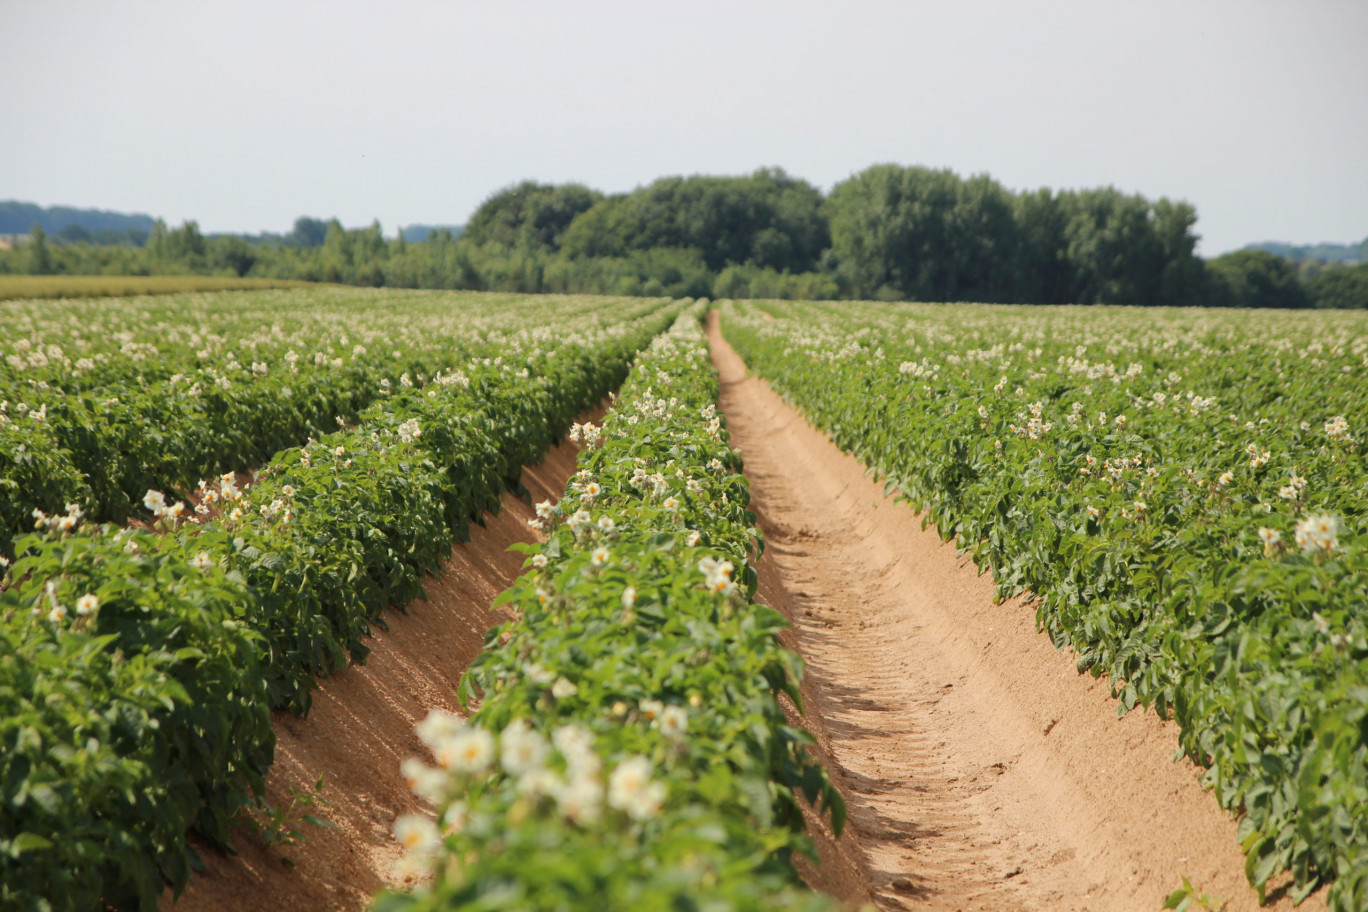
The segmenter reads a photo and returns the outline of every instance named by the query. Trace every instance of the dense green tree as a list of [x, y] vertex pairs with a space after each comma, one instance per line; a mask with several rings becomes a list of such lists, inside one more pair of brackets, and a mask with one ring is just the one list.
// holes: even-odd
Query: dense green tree
[[27, 250], [29, 265], [28, 273], [36, 275], [47, 275], [53, 272], [53, 259], [51, 250], [47, 244], [46, 233], [40, 224], [35, 223], [30, 230]]
[[329, 224], [320, 219], [305, 216], [301, 216], [295, 220], [292, 231], [288, 237], [289, 241], [295, 246], [306, 248], [322, 247], [327, 235]]
[[354, 264], [353, 255], [353, 235], [344, 228], [338, 219], [334, 218], [329, 221], [324, 243], [321, 249], [321, 256], [328, 281], [341, 282], [345, 274], [349, 274]]
[[1207, 268], [1212, 280], [1212, 290], [1207, 303], [1213, 306], [1248, 307], [1299, 308], [1310, 307], [1311, 301], [1304, 286], [1299, 281], [1291, 263], [1283, 258], [1261, 250], [1240, 250], [1207, 261]]
[[480, 205], [465, 227], [463, 236], [469, 243], [477, 245], [494, 244], [508, 250], [560, 250], [562, 237], [575, 217], [588, 210], [602, 198], [602, 194], [578, 184], [552, 185], [526, 181], [496, 193]]
[[1159, 280], [1158, 303], [1168, 306], [1200, 306], [1210, 294], [1210, 283], [1204, 263], [1194, 252], [1199, 238], [1193, 231], [1197, 220], [1195, 208], [1187, 202], [1173, 202], [1165, 197], [1154, 203], [1152, 227], [1159, 244], [1163, 265]]
[[573, 220], [562, 237], [561, 250], [567, 255], [573, 257], [624, 257], [633, 245], [629, 214], [632, 208], [625, 193], [603, 198]]
[[1195, 255], [1195, 213], [1190, 205], [1162, 200], [1155, 204], [1110, 188], [1053, 194], [1047, 190], [1013, 195], [985, 174], [962, 180], [953, 171], [883, 165], [867, 169], [836, 186], [828, 200], [833, 259], [855, 295], [922, 300], [1059, 303], [1170, 304], [1198, 303], [1206, 285], [1202, 263]]
[[562, 249], [572, 257], [595, 256], [622, 257], [637, 251], [664, 248], [697, 250], [710, 270], [719, 270], [729, 264], [751, 263], [772, 269], [800, 271], [813, 268], [829, 240], [821, 209], [821, 193], [807, 182], [792, 178], [779, 169], [761, 169], [746, 177], [666, 177], [624, 196], [605, 199], [579, 217], [566, 232]]
[[1138, 195], [1127, 195], [1110, 187], [1063, 193], [1060, 198], [1068, 217], [1065, 226], [1066, 253], [1073, 275], [1072, 304], [1153, 305], [1160, 303], [1160, 283], [1164, 265], [1163, 248], [1151, 228], [1149, 203]]
[[[915, 300], [955, 300], [960, 282], [967, 276], [979, 251], [961, 251], [956, 244], [971, 233], [970, 223], [978, 220], [975, 202], [967, 199], [963, 212], [957, 215], [962, 181], [953, 171], [879, 164], [836, 185], [827, 202], [833, 251], [849, 277], [858, 296], [899, 297]], [[978, 189], [987, 196], [987, 186]]]
[[206, 249], [206, 242], [195, 221], [186, 221], [178, 229], [168, 229], [164, 221], [159, 218], [154, 224], [147, 246], [148, 252], [153, 260], [164, 263], [171, 262], [179, 262], [185, 264], [203, 265], [203, 259]]
[[145, 249], [153, 260], [166, 260], [166, 238], [168, 230], [164, 220], [158, 217], [153, 224]]
[[1326, 268], [1307, 282], [1306, 289], [1313, 306], [1320, 308], [1368, 309], [1368, 262], [1356, 265]]
[[230, 235], [212, 239], [208, 246], [208, 261], [210, 269], [216, 272], [228, 271], [238, 276], [246, 276], [256, 261], [257, 257], [254, 247], [240, 237]]
[[[1012, 193], [986, 174], [963, 178], [948, 169], [878, 165], [842, 181], [825, 201], [816, 187], [773, 168], [738, 177], [669, 177], [620, 195], [606, 196], [579, 185], [517, 184], [486, 199], [459, 240], [443, 228], [386, 241], [378, 221], [357, 230], [301, 215], [288, 235], [204, 237], [194, 221], [173, 230], [160, 220], [153, 223], [144, 248], [102, 246], [112, 228], [88, 235], [74, 228], [55, 247], [42, 243], [0, 253], [0, 272], [161, 274], [211, 272], [397, 287], [809, 298], [861, 297], [954, 301], [1275, 306], [1306, 306], [1305, 282], [1316, 283], [1315, 302], [1322, 306], [1351, 306], [1362, 299], [1360, 272], [1264, 259], [1220, 258], [1208, 265], [1196, 256], [1195, 211], [1188, 203], [1123, 194], [1114, 188]], [[114, 243], [129, 244], [128, 234], [115, 232]]]
[[1066, 228], [1067, 214], [1059, 200], [1050, 189], [1019, 193], [1013, 200], [1013, 216], [1017, 229], [1017, 242], [1013, 267], [1014, 283], [1013, 301], [1018, 303], [1059, 304], [1068, 302], [1074, 283], [1072, 267], [1067, 256]]
[[1014, 215], [1012, 195], [989, 175], [981, 174], [960, 183], [956, 190], [956, 201], [948, 217], [945, 233], [951, 252], [951, 270], [945, 289], [951, 300], [990, 302], [1009, 302], [1017, 299], [1015, 266], [1021, 241]]
[[384, 258], [387, 250], [387, 243], [384, 238], [381, 223], [377, 220], [373, 220], [372, 224], [366, 228], [348, 232], [352, 237], [352, 255], [354, 263], [367, 264]]

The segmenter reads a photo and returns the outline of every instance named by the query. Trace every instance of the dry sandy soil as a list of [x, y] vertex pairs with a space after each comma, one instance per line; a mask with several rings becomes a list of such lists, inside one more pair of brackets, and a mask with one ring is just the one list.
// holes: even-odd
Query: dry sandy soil
[[[850, 806], [850, 823], [839, 841], [814, 818], [821, 863], [803, 869], [809, 883], [856, 906], [871, 901], [882, 910], [1086, 910], [1104, 912], [1156, 911], [1185, 874], [1200, 891], [1228, 901], [1227, 912], [1258, 908], [1245, 880], [1234, 825], [1200, 786], [1196, 767], [1173, 761], [1177, 731], [1153, 715], [1136, 712], [1118, 721], [1107, 683], [1076, 674], [1073, 657], [1036, 632], [1033, 609], [1017, 600], [994, 605], [991, 582], [878, 484], [745, 368], [718, 333], [714, 313], [709, 328], [732, 442], [742, 450], [767, 548], [760, 566], [760, 597], [794, 621], [786, 639], [808, 662], [803, 719]], [[456, 684], [498, 617], [486, 606], [518, 574], [522, 558], [505, 550], [512, 542], [532, 540], [529, 504], [506, 495], [502, 512], [464, 544], [407, 615], [392, 614], [389, 632], [377, 632], [370, 660], [322, 682], [308, 719], [277, 716], [277, 762], [268, 782], [272, 804], [288, 804], [292, 789], [307, 791], [321, 774], [330, 805], [312, 809], [337, 828], [306, 827], [306, 844], [274, 849], [244, 832], [235, 857], [203, 850], [208, 865], [176, 903], [165, 895], [159, 912], [360, 910], [386, 882], [399, 852], [389, 830], [397, 815], [425, 810], [404, 786], [398, 764], [421, 750], [412, 728], [432, 707], [457, 711]], [[563, 443], [523, 477], [536, 500], [559, 497], [574, 466], [575, 448]], [[1323, 896], [1314, 896], [1302, 909], [1324, 910]], [[1285, 898], [1267, 908], [1290, 909]]]

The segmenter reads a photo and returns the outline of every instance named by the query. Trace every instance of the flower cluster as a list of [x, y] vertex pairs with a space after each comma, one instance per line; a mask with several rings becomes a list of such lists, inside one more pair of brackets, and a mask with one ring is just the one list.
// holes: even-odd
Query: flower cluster
[[569, 434], [569, 439], [574, 442], [581, 443], [587, 448], [591, 448], [597, 445], [601, 439], [602, 431], [600, 427], [588, 422], [582, 424], [578, 423], [573, 424]]
[[143, 506], [153, 514], [157, 520], [173, 524], [184, 515], [186, 508], [184, 502], [179, 501], [173, 504], [168, 504], [164, 494], [159, 491], [149, 489], [143, 497]]
[[35, 508], [32, 512], [35, 530], [39, 531], [48, 530], [63, 532], [71, 532], [76, 528], [84, 513], [79, 504], [68, 502], [65, 506], [65, 515], [54, 515], [50, 516], [40, 509]]
[[[49, 580], [45, 585], [45, 604], [35, 604], [30, 611], [31, 617], [36, 619], [46, 615], [46, 620], [54, 624], [65, 624], [72, 614], [65, 605], [59, 601], [56, 591], [56, 582]], [[90, 592], [78, 597], [75, 603], [75, 615], [79, 618], [87, 618], [92, 616], [98, 611], [100, 604], [98, 597]]]
[[[409, 788], [441, 809], [440, 820], [448, 833], [461, 831], [471, 811], [467, 793], [475, 783], [493, 775], [505, 777], [519, 796], [534, 802], [545, 801], [567, 822], [581, 826], [595, 825], [607, 810], [621, 811], [629, 821], [644, 822], [660, 813], [667, 795], [665, 784], [653, 778], [651, 760], [639, 755], [624, 756], [616, 762], [605, 787], [603, 777], [604, 760], [595, 749], [593, 733], [577, 722], [555, 726], [549, 739], [525, 719], [515, 719], [497, 735], [446, 712], [434, 709], [415, 729], [433, 755], [435, 767], [416, 757], [403, 762], [401, 769]], [[424, 863], [441, 842], [438, 825], [425, 815], [404, 815], [395, 822], [394, 833], [408, 853], [405, 864]], [[688, 718], [678, 719], [679, 707], [666, 724], [682, 734]]]
[[1304, 553], [1329, 553], [1339, 548], [1339, 521], [1337, 517], [1327, 514], [1314, 514], [1306, 517], [1297, 524], [1294, 530], [1294, 540]]
[[1345, 415], [1338, 415], [1324, 423], [1324, 433], [1333, 440], [1345, 442], [1352, 442], [1353, 439], [1349, 433], [1349, 425]]
[[732, 578], [734, 568], [731, 562], [708, 557], [699, 561], [698, 569], [704, 576], [704, 585], [709, 591], [729, 596], [737, 592], [737, 587]]

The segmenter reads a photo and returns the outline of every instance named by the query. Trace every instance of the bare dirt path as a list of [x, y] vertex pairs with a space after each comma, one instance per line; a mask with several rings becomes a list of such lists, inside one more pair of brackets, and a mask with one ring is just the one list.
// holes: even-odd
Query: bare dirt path
[[[335, 804], [307, 809], [336, 828], [301, 825], [307, 841], [292, 847], [275, 847], [240, 829], [235, 835], [236, 857], [200, 846], [208, 870], [195, 875], [179, 901], [164, 893], [159, 912], [240, 912], [283, 909], [292, 912], [328, 912], [366, 909], [375, 890], [394, 882], [393, 865], [400, 855], [391, 827], [399, 814], [431, 812], [407, 787], [399, 769], [403, 759], [424, 753], [413, 726], [435, 708], [460, 713], [456, 697], [460, 677], [482, 648], [486, 631], [504, 618], [488, 607], [520, 572], [523, 556], [506, 550], [512, 543], [537, 539], [526, 523], [535, 513], [523, 499], [505, 493], [500, 513], [471, 528], [471, 542], [454, 545], [449, 562], [426, 585], [428, 598], [411, 603], [408, 615], [390, 612], [388, 630], [375, 630], [367, 665], [351, 667], [321, 682], [306, 719], [277, 712], [272, 720], [278, 739], [274, 766], [267, 780], [269, 803], [288, 807], [293, 789], [308, 793], [320, 775], [324, 778], [323, 797]], [[574, 470], [578, 447], [563, 440], [539, 466], [524, 468], [522, 479], [535, 501], [560, 498]], [[586, 417], [598, 422], [601, 410]]]
[[[851, 807], [850, 837], [823, 856], [859, 865], [878, 906], [887, 910], [1157, 910], [1185, 874], [1199, 890], [1228, 901], [1227, 912], [1259, 908], [1245, 881], [1235, 826], [1198, 782], [1199, 771], [1188, 762], [1173, 763], [1177, 728], [1139, 711], [1117, 721], [1107, 683], [1077, 674], [1072, 653], [1058, 651], [1035, 629], [1033, 609], [1017, 600], [994, 606], [990, 580], [930, 529], [921, 530], [921, 515], [887, 497], [856, 460], [842, 453], [760, 380], [746, 377], [744, 365], [721, 338], [713, 312], [708, 335], [722, 378], [721, 404], [733, 443], [741, 449], [768, 550], [760, 568], [762, 597], [791, 616], [794, 642], [809, 663], [807, 714]], [[1300, 908], [1324, 909], [1323, 896], [1315, 896]], [[1285, 898], [1270, 908], [1292, 908]]]

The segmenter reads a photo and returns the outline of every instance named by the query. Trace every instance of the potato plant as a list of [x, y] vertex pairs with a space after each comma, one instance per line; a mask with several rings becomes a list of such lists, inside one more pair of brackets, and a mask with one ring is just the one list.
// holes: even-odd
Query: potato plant
[[121, 522], [138, 511], [143, 493], [149, 488], [184, 497], [198, 478], [257, 467], [275, 452], [358, 420], [360, 411], [387, 391], [399, 391], [476, 357], [499, 357], [506, 341], [540, 326], [625, 318], [658, 307], [658, 300], [604, 308], [602, 299], [570, 297], [535, 304], [511, 296], [443, 295], [332, 289], [187, 296], [122, 301], [0, 302], [0, 320], [8, 329], [0, 345], [0, 554], [8, 554], [7, 539], [31, 528], [28, 511], [60, 512], [66, 502], [78, 502], [92, 520]]
[[1298, 898], [1330, 881], [1329, 904], [1338, 912], [1368, 908], [1368, 469], [1368, 327], [1362, 314], [920, 305], [792, 305], [775, 302], [724, 307], [723, 330], [748, 364], [843, 447], [861, 459], [995, 576], [1000, 596], [1030, 592], [1042, 630], [1079, 653], [1079, 669], [1109, 676], [1122, 714], [1140, 704], [1181, 723], [1181, 750], [1199, 764], [1220, 805], [1238, 814], [1249, 882], [1261, 890], [1280, 871], [1291, 870]]
[[625, 376], [634, 353], [667, 326], [679, 307], [597, 302], [572, 321], [555, 305], [522, 313], [524, 326], [489, 334], [499, 353], [473, 358], [411, 385], [395, 384], [349, 426], [278, 453], [249, 485], [230, 472], [201, 484], [193, 508], [155, 489], [144, 492], [139, 509], [151, 528], [136, 530], [89, 523], [77, 502], [61, 513], [33, 512], [37, 530], [14, 540], [17, 556], [0, 583], [0, 903], [9, 909], [153, 909], [165, 884], [181, 889], [198, 861], [185, 840], [190, 827], [225, 845], [234, 813], [259, 794], [274, 751], [268, 711], [277, 706], [304, 713], [315, 677], [366, 657], [365, 637], [388, 605], [402, 606], [422, 591], [422, 581], [508, 485], [563, 432], [573, 415], [603, 398]]
[[747, 506], [749, 490], [716, 408], [717, 380], [706, 353], [695, 307], [642, 354], [603, 426], [575, 429], [587, 447], [562, 501], [539, 504], [537, 524], [549, 532], [545, 544], [529, 547], [525, 573], [499, 600], [514, 607], [517, 618], [497, 629], [463, 682], [463, 694], [480, 705], [469, 721], [436, 712], [418, 727], [433, 756], [408, 760], [403, 769], [414, 789], [436, 805], [436, 819], [412, 815], [395, 824], [409, 869], [434, 875], [429, 885], [379, 897], [374, 908], [387, 912], [464, 908], [521, 910], [598, 909], [830, 909], [832, 901], [803, 889], [790, 860], [795, 852], [809, 852], [799, 801], [805, 799], [842, 827], [845, 805], [809, 752], [810, 736], [787, 723], [777, 695], [799, 702], [800, 659], [777, 641], [785, 621], [777, 611], [751, 602], [756, 581], [752, 560], [763, 546]]

